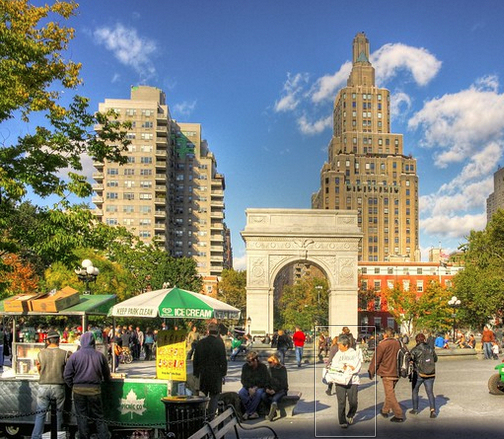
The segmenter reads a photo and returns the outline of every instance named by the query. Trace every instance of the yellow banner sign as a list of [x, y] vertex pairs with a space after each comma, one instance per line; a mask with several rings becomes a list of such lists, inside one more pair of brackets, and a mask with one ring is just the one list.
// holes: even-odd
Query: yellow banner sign
[[156, 378], [161, 379], [180, 381], [186, 381], [187, 373], [186, 354], [186, 331], [177, 330], [158, 331], [157, 343], [156, 362]]

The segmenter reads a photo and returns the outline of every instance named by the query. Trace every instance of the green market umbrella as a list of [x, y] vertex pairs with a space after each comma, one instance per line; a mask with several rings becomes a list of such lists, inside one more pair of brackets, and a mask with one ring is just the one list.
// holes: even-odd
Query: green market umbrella
[[220, 320], [225, 319], [239, 319], [240, 314], [240, 310], [216, 299], [205, 295], [181, 289], [176, 287], [169, 289], [162, 289], [144, 293], [124, 301], [113, 306], [109, 312], [109, 316], [118, 317], [149, 317], [174, 318], [205, 319], [215, 318]]

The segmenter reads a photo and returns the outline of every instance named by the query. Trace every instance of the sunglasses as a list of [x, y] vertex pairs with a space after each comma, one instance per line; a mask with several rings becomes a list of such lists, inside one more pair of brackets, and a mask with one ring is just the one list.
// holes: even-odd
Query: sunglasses
[[258, 360], [258, 358], [254, 358], [249, 360], [246, 362], [250, 364], [253, 362]]

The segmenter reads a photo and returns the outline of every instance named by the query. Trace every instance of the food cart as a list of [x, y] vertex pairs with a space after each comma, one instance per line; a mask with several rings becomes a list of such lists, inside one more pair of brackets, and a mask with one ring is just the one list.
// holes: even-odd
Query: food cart
[[[104, 404], [105, 417], [112, 433], [126, 430], [136, 437], [140, 435], [136, 432], [141, 430], [143, 435], [158, 436], [158, 429], [165, 429], [165, 409], [160, 399], [170, 395], [167, 380], [128, 377], [121, 375], [113, 378], [111, 382], [103, 384], [102, 393], [107, 396], [107, 404]], [[31, 434], [37, 408], [36, 399], [38, 388], [38, 373], [35, 362], [40, 349], [44, 348], [44, 343], [36, 341], [20, 342], [14, 336], [13, 345], [12, 370], [5, 368], [0, 380], [0, 425], [9, 439]], [[0, 315], [12, 319], [13, 334], [17, 333], [17, 322], [19, 318], [33, 315], [70, 316], [79, 316], [82, 320], [82, 328], [86, 328], [89, 315], [106, 316], [109, 310], [115, 303], [116, 295], [80, 295], [78, 303], [56, 312], [43, 312], [24, 309], [17, 312], [6, 311], [4, 301], [0, 301]], [[65, 405], [64, 424], [68, 427], [72, 436], [76, 430], [76, 423], [71, 413], [71, 399], [69, 396]], [[79, 346], [73, 343], [60, 343], [61, 348], [74, 352]], [[106, 355], [108, 346], [98, 343], [97, 347]], [[46, 422], [46, 428], [50, 423]]]

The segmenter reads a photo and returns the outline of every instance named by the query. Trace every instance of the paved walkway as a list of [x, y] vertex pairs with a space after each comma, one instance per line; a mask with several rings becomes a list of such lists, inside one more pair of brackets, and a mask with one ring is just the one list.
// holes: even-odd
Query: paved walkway
[[[424, 389], [420, 391], [420, 413], [414, 417], [407, 412], [411, 409], [411, 389], [408, 379], [401, 379], [397, 387], [397, 397], [404, 409], [406, 421], [400, 425], [376, 415], [383, 402], [383, 393], [381, 381], [371, 381], [367, 376], [367, 363], [363, 368], [359, 393], [359, 407], [354, 424], [346, 430], [340, 429], [337, 421], [335, 396], [325, 395], [326, 386], [321, 383], [322, 364], [309, 362], [299, 369], [291, 359], [288, 364], [290, 390], [302, 392], [302, 397], [296, 408], [294, 417], [277, 419], [272, 422], [262, 419], [246, 422], [247, 425], [271, 425], [282, 438], [357, 437], [438, 439], [464, 439], [468, 438], [487, 439], [501, 437], [504, 432], [504, 396], [495, 396], [488, 393], [487, 380], [495, 372], [494, 368], [498, 361], [461, 357], [442, 357], [438, 362], [435, 389], [438, 418], [430, 420], [428, 404]], [[241, 388], [240, 375], [243, 360], [229, 363], [229, 372], [223, 391], [237, 391]], [[153, 363], [136, 362], [129, 366], [130, 374], [153, 374]]]

